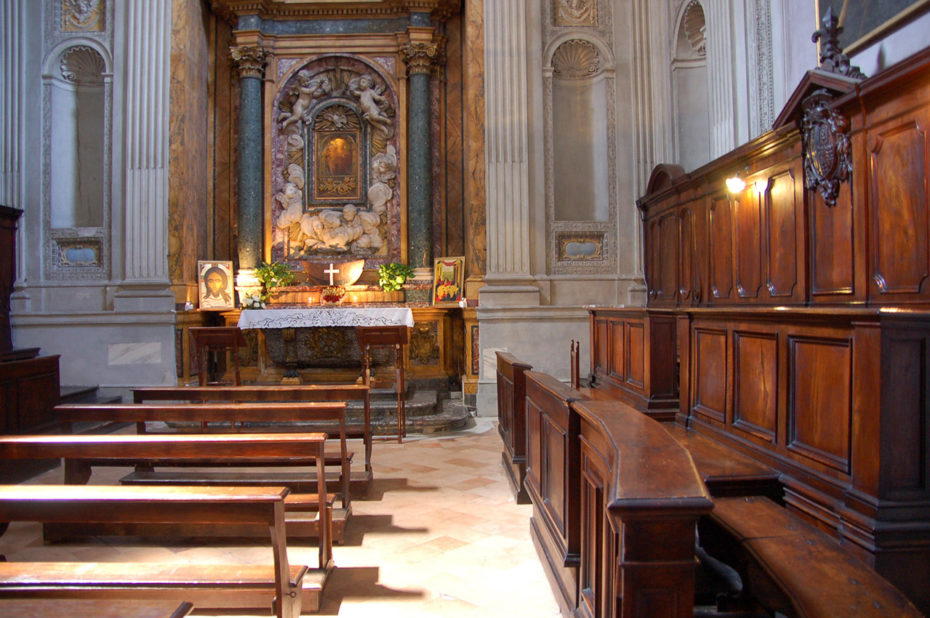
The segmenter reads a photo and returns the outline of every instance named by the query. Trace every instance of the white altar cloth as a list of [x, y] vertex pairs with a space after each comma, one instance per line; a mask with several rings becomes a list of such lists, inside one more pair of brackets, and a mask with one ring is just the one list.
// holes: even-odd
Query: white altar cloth
[[241, 311], [238, 323], [239, 329], [265, 329], [331, 327], [386, 326], [404, 325], [413, 328], [414, 321], [411, 309], [406, 307], [308, 307], [304, 308], [280, 309], [245, 309]]

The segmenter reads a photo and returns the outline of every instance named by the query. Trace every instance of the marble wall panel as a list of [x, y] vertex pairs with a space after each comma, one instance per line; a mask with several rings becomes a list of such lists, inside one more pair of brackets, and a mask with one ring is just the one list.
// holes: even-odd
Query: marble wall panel
[[467, 244], [465, 254], [466, 277], [471, 280], [483, 277], [487, 269], [486, 204], [486, 166], [484, 150], [485, 143], [484, 48], [484, 0], [475, 0], [464, 3], [464, 60], [463, 127], [465, 150], [464, 200], [466, 205], [465, 218]]
[[463, 118], [463, 21], [459, 14], [448, 21], [446, 28], [447, 42], [446, 46], [445, 101], [445, 219], [445, 247], [441, 255], [465, 255], [464, 179]]
[[207, 245], [207, 193], [208, 188], [207, 147], [209, 51], [202, 4], [199, 0], [173, 0], [171, 45], [170, 102], [172, 112], [170, 116], [169, 235], [169, 271], [171, 283], [178, 285], [196, 284], [196, 259], [207, 256], [204, 252]]

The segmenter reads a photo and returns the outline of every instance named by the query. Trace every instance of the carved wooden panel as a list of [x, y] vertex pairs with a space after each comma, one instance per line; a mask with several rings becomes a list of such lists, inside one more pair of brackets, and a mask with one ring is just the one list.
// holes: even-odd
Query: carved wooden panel
[[[580, 519], [582, 527], [579, 578], [579, 616], [609, 616], [606, 605], [610, 570], [607, 560], [608, 548], [606, 544], [610, 534], [610, 528], [606, 520], [606, 504], [605, 497], [609, 474], [609, 467], [602, 454], [581, 436], [581, 515]], [[582, 429], [583, 434], [591, 434], [590, 430]]]
[[829, 302], [838, 302], [837, 296], [848, 302], [855, 293], [854, 216], [850, 183], [842, 183], [836, 205], [832, 207], [827, 206], [818, 192], [808, 190], [806, 194], [809, 205], [810, 227], [811, 294], [814, 301], [821, 300]]
[[691, 207], [686, 206], [680, 210], [679, 219], [680, 232], [679, 245], [680, 259], [678, 289], [679, 303], [692, 302], [700, 302], [694, 298], [694, 278], [693, 265], [695, 260], [694, 249], [694, 222], [695, 216]]
[[627, 383], [639, 389], [643, 388], [645, 380], [645, 376], [644, 355], [645, 351], [644, 334], [644, 326], [642, 322], [627, 322], [628, 342], [628, 347], [627, 360], [628, 364]]
[[790, 451], [845, 473], [849, 473], [852, 412], [852, 347], [850, 339], [790, 337], [789, 342], [789, 373], [787, 421], [788, 428], [787, 445]]
[[796, 293], [798, 284], [798, 240], [803, 234], [803, 227], [801, 182], [790, 169], [774, 175], [768, 181], [763, 197], [767, 232], [766, 255], [767, 288], [771, 298], [793, 297]]
[[609, 372], [609, 322], [605, 319], [595, 319], [595, 331], [592, 338], [595, 348], [594, 360], [596, 365], [592, 370], [596, 373], [605, 374]]
[[626, 371], [626, 348], [625, 325], [623, 321], [613, 320], [609, 320], [608, 323], [610, 342], [610, 357], [609, 374], [621, 381], [625, 381]]
[[709, 233], [710, 287], [711, 297], [708, 301], [721, 300], [730, 300], [732, 293], [733, 282], [732, 267], [733, 260], [732, 251], [732, 234], [731, 211], [729, 199], [725, 196], [713, 197], [709, 210]]
[[514, 386], [511, 378], [499, 370], [497, 374], [498, 408], [498, 418], [499, 420], [498, 429], [503, 439], [505, 448], [513, 455], [512, 444], [513, 394]]
[[541, 412], [539, 406], [527, 397], [525, 406], [526, 414], [526, 430], [527, 434], [526, 447], [526, 475], [524, 483], [528, 492], [533, 496], [540, 496], [541, 492], [540, 476], [542, 465], [542, 452], [540, 439], [541, 433]]
[[873, 296], [890, 295], [928, 295], [925, 284], [930, 272], [930, 248], [928, 244], [928, 179], [927, 175], [928, 147], [927, 132], [913, 118], [880, 130], [870, 149], [870, 211], [872, 215], [872, 262], [871, 283]]
[[887, 466], [884, 478], [887, 498], [893, 500], [927, 500], [930, 496], [930, 460], [926, 448], [930, 441], [930, 425], [926, 399], [930, 389], [930, 327], [924, 323], [911, 324], [905, 320], [900, 326], [889, 328], [883, 336], [881, 358], [881, 377], [883, 394], [882, 409], [886, 416], [884, 423], [881, 458]]
[[692, 341], [693, 352], [692, 369], [694, 376], [692, 380], [692, 408], [694, 412], [707, 416], [721, 423], [725, 421], [727, 386], [727, 334], [725, 330], [715, 330], [694, 328]]
[[769, 443], [775, 443], [777, 424], [778, 361], [778, 339], [776, 334], [734, 332], [734, 391], [733, 424], [736, 429]]
[[567, 434], [564, 428], [549, 415], [544, 413], [541, 419], [542, 441], [542, 454], [541, 495], [546, 505], [548, 514], [560, 533], [566, 537], [566, 517], [568, 510], [566, 485], [567, 447]]
[[657, 265], [660, 273], [660, 277], [656, 291], [656, 302], [665, 305], [675, 304], [677, 300], [678, 276], [678, 257], [679, 239], [678, 218], [674, 210], [659, 219], [659, 231]]
[[736, 229], [735, 248], [736, 270], [736, 284], [738, 296], [742, 298], [754, 299], [758, 298], [762, 287], [762, 217], [760, 196], [753, 191], [749, 191], [742, 194], [741, 198], [732, 200], [732, 207], [735, 217]]

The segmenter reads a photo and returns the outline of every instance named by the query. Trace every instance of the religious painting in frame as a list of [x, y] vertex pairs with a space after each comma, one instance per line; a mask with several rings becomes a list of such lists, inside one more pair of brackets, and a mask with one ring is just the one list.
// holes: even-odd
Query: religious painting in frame
[[432, 292], [432, 305], [437, 306], [458, 306], [464, 297], [463, 283], [464, 279], [464, 256], [435, 258], [434, 263], [434, 272]]
[[856, 53], [881, 37], [903, 26], [921, 14], [930, 10], [930, 0], [814, 0], [817, 4], [818, 28], [822, 27], [822, 20], [828, 9], [832, 9], [833, 15], [837, 17], [843, 30], [839, 37], [840, 47], [848, 54]]
[[198, 261], [197, 266], [198, 277], [199, 305], [201, 310], [226, 310], [233, 309], [235, 305], [233, 286], [232, 261]]
[[315, 203], [339, 201], [357, 202], [362, 199], [361, 188], [363, 184], [362, 165], [364, 142], [361, 123], [355, 111], [345, 106], [335, 105], [326, 108], [317, 114], [312, 131], [313, 148], [312, 161], [308, 162], [312, 166], [313, 189], [311, 202]]

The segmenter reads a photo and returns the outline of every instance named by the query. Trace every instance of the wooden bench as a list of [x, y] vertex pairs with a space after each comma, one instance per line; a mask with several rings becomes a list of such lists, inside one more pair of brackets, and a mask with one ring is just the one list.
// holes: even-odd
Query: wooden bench
[[98, 618], [183, 618], [189, 615], [193, 608], [192, 604], [185, 602], [180, 603], [168, 600], [149, 600], [135, 599], [131, 600], [89, 599], [0, 599], [0, 614], [6, 618], [71, 618], [87, 616]]
[[0, 489], [0, 522], [25, 521], [47, 523], [81, 522], [146, 524], [163, 522], [182, 524], [218, 525], [247, 523], [265, 527], [271, 534], [273, 565], [130, 563], [42, 562], [0, 562], [0, 597], [46, 597], [125, 599], [167, 599], [190, 602], [203, 609], [268, 607], [269, 603], [278, 618], [297, 618], [300, 614], [307, 566], [289, 565], [287, 553], [284, 506], [287, 487], [246, 488], [224, 487], [146, 487], [30, 485], [2, 485]]
[[319, 402], [362, 401], [364, 408], [363, 423], [359, 425], [346, 421], [346, 436], [350, 438], [362, 438], [364, 444], [365, 456], [364, 472], [351, 475], [350, 486], [363, 492], [372, 478], [371, 458], [372, 454], [372, 445], [370, 388], [363, 384], [322, 384], [318, 385], [259, 385], [231, 387], [146, 387], [133, 389], [133, 403], [158, 402]]
[[[48, 435], [0, 437], [0, 459], [27, 459], [64, 458], [64, 480], [66, 484], [87, 484], [94, 466], [132, 467], [140, 463], [155, 466], [190, 465], [195, 463], [232, 465], [238, 463], [250, 464], [259, 461], [276, 461], [311, 467], [315, 472], [316, 494], [289, 494], [285, 502], [287, 529], [296, 528], [296, 536], [317, 536], [319, 540], [319, 568], [323, 573], [329, 569], [332, 556], [332, 530], [331, 507], [326, 490], [323, 465], [323, 456], [326, 438], [322, 433], [266, 433], [260, 434], [156, 435]], [[264, 535], [265, 529], [248, 522], [230, 522], [223, 526], [165, 522], [145, 524], [98, 525], [86, 522], [79, 524], [50, 524], [45, 527], [46, 539], [92, 534], [164, 534], [194, 536], [253, 536], [259, 531]]]
[[[287, 427], [286, 423], [324, 422], [335, 427], [339, 437], [339, 454], [336, 458], [327, 457], [329, 463], [335, 463], [340, 469], [339, 480], [342, 508], [333, 509], [333, 542], [342, 542], [346, 524], [351, 512], [349, 483], [350, 471], [344, 419], [345, 402], [223, 403], [206, 404], [69, 404], [55, 407], [61, 422], [67, 426], [78, 422], [91, 421], [105, 423], [134, 423], [139, 434], [153, 435], [146, 424], [154, 422], [189, 424], [195, 432], [259, 430], [265, 432], [277, 431]], [[154, 470], [153, 466], [143, 466], [122, 479], [121, 483], [152, 485], [160, 484], [191, 485], [217, 484], [228, 485], [269, 485], [282, 484], [299, 493], [313, 492], [314, 480], [304, 473], [257, 472], [177, 471]], [[275, 458], [248, 462], [258, 466], [291, 466], [290, 462]], [[305, 510], [303, 505], [290, 504], [291, 509]], [[194, 461], [188, 465], [201, 466], [206, 462]], [[212, 466], [223, 465], [224, 461], [208, 462]], [[184, 430], [176, 427], [175, 433]], [[236, 465], [246, 465], [241, 460]]]
[[745, 595], [758, 602], [769, 612], [779, 612], [788, 616], [821, 617], [923, 616], [902, 593], [870, 567], [856, 558], [836, 540], [783, 507], [764, 497], [715, 498], [713, 511], [700, 526], [702, 547], [734, 568], [741, 574]]
[[514, 491], [515, 499], [518, 504], [528, 504], [530, 500], [524, 487], [524, 481], [526, 473], [526, 422], [525, 399], [526, 385], [525, 372], [531, 369], [530, 365], [520, 361], [510, 353], [498, 351], [497, 359], [498, 430], [503, 441], [502, 462]]

